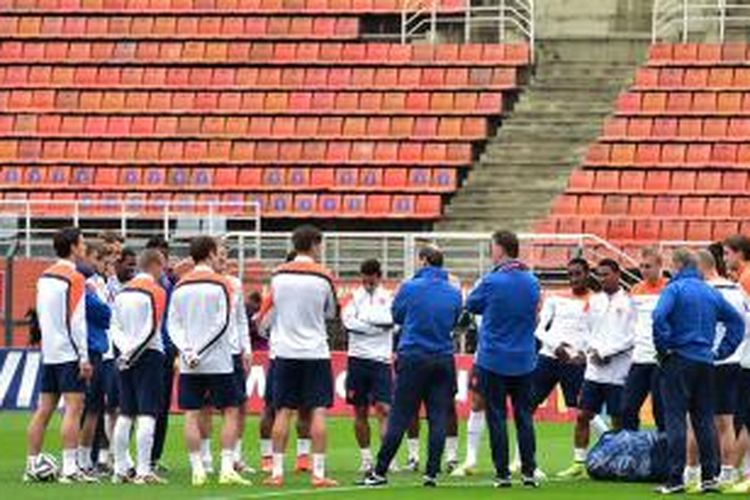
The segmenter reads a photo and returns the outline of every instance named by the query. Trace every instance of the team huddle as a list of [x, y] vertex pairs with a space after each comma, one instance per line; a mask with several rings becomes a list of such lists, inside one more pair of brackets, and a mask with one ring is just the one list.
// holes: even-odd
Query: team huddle
[[[175, 367], [179, 370], [178, 405], [184, 412], [184, 433], [194, 486], [206, 484], [214, 470], [211, 452], [212, 414], [221, 412], [219, 484], [251, 485], [248, 475], [254, 472], [243, 460], [247, 374], [254, 349], [270, 350], [259, 442], [266, 487], [282, 487], [291, 421], [297, 420], [297, 471], [310, 471], [312, 487], [325, 488], [339, 484], [326, 473], [326, 410], [332, 406], [334, 392], [327, 323], [340, 317], [348, 339], [346, 400], [354, 409], [355, 437], [361, 453], [362, 486], [382, 486], [398, 466], [394, 457], [408, 432], [409, 469], [419, 469], [418, 415], [424, 406], [429, 429], [428, 452], [422, 484], [435, 487], [445, 458], [446, 471], [455, 477], [475, 474], [483, 428], [488, 426], [496, 487], [511, 487], [511, 472], [520, 471], [521, 485], [537, 488], [546, 476], [536, 464], [535, 411], [559, 384], [567, 407], [576, 409], [572, 465], [556, 475], [562, 478], [584, 477], [591, 432], [599, 435], [610, 429], [639, 430], [641, 409], [650, 394], [656, 427], [667, 434], [670, 473], [660, 493], [681, 493], [687, 489], [748, 491], [750, 483], [742, 480], [742, 466], [750, 470], [750, 343], [746, 342], [750, 272], [750, 239], [738, 235], [696, 252], [680, 249], [672, 253], [672, 278], [666, 279], [659, 251], [645, 247], [640, 258], [641, 282], [626, 291], [619, 263], [603, 258], [592, 271], [587, 261], [577, 257], [568, 263], [569, 288], [543, 294], [535, 276], [519, 258], [519, 241], [513, 233], [498, 230], [491, 239], [494, 267], [466, 294], [444, 268], [442, 250], [429, 244], [419, 250], [419, 270], [393, 293], [383, 286], [380, 262], [372, 258], [360, 264], [361, 283], [340, 307], [332, 274], [319, 263], [322, 234], [312, 226], [299, 226], [292, 235], [293, 253], [273, 273], [267, 295], [245, 295], [241, 281], [230, 272], [226, 249], [213, 237], [196, 237], [190, 243], [190, 257], [170, 267], [167, 242], [154, 238], [138, 256], [114, 236], [87, 245], [77, 228], [57, 231], [52, 242], [59, 260], [42, 274], [37, 285], [37, 312], [43, 363], [39, 404], [29, 426], [25, 482], [50, 480], [50, 456], [42, 452], [45, 429], [63, 397], [61, 483], [96, 482], [106, 473], [114, 483], [163, 484], [161, 461]], [[455, 330], [468, 317], [477, 324], [477, 347], [471, 381], [471, 412], [467, 421], [466, 460], [460, 465], [457, 458]], [[510, 401], [518, 436], [515, 457], [510, 460], [506, 403]], [[370, 414], [378, 419], [381, 446], [376, 455], [371, 450]], [[131, 456], [131, 440], [135, 440], [135, 461]]]

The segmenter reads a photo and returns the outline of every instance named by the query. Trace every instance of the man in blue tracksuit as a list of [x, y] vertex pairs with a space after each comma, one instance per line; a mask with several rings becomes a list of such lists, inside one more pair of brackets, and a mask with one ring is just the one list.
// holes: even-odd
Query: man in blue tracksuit
[[403, 283], [393, 301], [392, 312], [394, 323], [402, 327], [397, 351], [395, 391], [392, 410], [387, 423], [387, 430], [380, 448], [375, 469], [362, 480], [361, 484], [368, 486], [377, 486], [385, 484], [387, 471], [398, 450], [404, 434], [416, 416], [422, 403], [426, 406], [429, 428], [428, 460], [424, 480], [424, 486], [435, 486], [445, 445], [447, 417], [455, 396], [455, 376], [453, 330], [462, 311], [462, 298], [459, 289], [449, 282], [448, 273], [442, 268], [443, 256], [440, 250], [431, 245], [420, 249], [419, 258], [422, 266], [412, 279]]
[[[731, 304], [725, 300], [719, 292], [704, 282], [697, 268], [696, 258], [689, 250], [679, 249], [672, 255], [676, 275], [662, 293], [653, 314], [653, 339], [662, 371], [661, 385], [668, 445], [669, 474], [667, 483], [657, 490], [663, 494], [684, 493], [683, 473], [686, 461], [686, 415], [689, 414], [699, 448], [702, 478], [701, 491], [709, 492], [717, 489], [716, 478], [719, 472], [718, 453], [713, 414], [712, 382], [714, 361], [724, 359], [734, 352], [744, 336], [745, 326], [744, 320]], [[713, 350], [717, 321], [725, 325], [725, 334], [717, 350]]]
[[522, 466], [522, 481], [525, 486], [539, 486], [534, 477], [535, 468], [535, 438], [531, 408], [532, 376], [537, 361], [535, 333], [540, 295], [540, 286], [537, 280], [524, 264], [517, 259], [519, 254], [519, 243], [515, 234], [507, 231], [498, 231], [493, 236], [492, 254], [495, 267], [480, 282], [469, 295], [466, 306], [469, 311], [482, 317], [475, 367], [478, 388], [487, 404], [487, 420], [490, 436], [493, 461], [496, 471], [495, 487], [510, 487], [510, 477], [506, 420], [506, 399], [510, 397], [513, 408]]

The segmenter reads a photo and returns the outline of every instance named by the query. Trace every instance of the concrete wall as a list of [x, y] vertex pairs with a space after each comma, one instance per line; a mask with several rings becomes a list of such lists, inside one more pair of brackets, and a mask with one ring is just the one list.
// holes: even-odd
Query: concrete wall
[[593, 38], [591, 37], [606, 38], [617, 36], [641, 35], [650, 33], [653, 0], [536, 0], [536, 16], [538, 37], [542, 39], [579, 37]]

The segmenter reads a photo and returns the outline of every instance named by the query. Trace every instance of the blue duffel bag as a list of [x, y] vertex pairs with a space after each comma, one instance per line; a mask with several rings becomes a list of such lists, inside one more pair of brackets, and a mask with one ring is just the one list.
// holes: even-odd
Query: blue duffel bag
[[639, 482], [664, 482], [667, 477], [667, 449], [666, 436], [653, 431], [624, 431], [606, 432], [588, 453], [586, 464], [587, 472], [591, 478], [599, 480]]

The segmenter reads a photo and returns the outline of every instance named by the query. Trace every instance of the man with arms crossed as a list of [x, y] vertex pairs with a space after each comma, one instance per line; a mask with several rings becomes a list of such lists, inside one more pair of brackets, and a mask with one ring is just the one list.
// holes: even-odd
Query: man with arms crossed
[[93, 370], [88, 358], [87, 333], [85, 311], [85, 278], [76, 271], [75, 262], [84, 258], [86, 246], [79, 228], [65, 228], [56, 232], [53, 238], [54, 250], [59, 260], [42, 274], [38, 281], [36, 308], [41, 331], [42, 357], [41, 392], [38, 407], [32, 418], [28, 428], [27, 466], [24, 481], [35, 481], [33, 471], [35, 462], [42, 449], [45, 431], [62, 395], [64, 402], [64, 413], [61, 428], [63, 464], [60, 482], [67, 483], [97, 481], [79, 470], [76, 459], [78, 442], [78, 431], [83, 410], [85, 385], [92, 375]]

